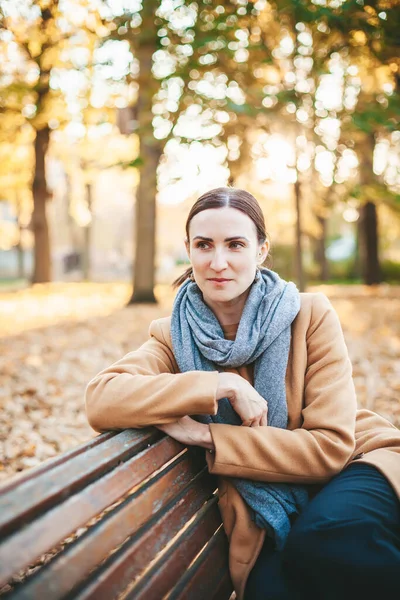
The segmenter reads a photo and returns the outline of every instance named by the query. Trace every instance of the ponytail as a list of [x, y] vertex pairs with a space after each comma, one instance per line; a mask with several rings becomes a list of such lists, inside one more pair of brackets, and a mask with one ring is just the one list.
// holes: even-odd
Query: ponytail
[[190, 266], [187, 270], [172, 283], [172, 287], [175, 289], [181, 285], [188, 279], [193, 275], [193, 270]]

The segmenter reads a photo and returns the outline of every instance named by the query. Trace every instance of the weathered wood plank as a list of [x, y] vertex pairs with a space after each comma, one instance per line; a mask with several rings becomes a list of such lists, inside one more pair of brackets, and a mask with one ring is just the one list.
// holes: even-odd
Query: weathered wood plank
[[228, 562], [228, 542], [222, 524], [206, 546], [183, 576], [176, 584], [171, 592], [168, 596], [168, 600], [202, 600], [205, 598], [213, 598], [216, 600], [228, 600], [233, 590], [233, 586], [230, 580]]
[[198, 513], [193, 521], [174, 542], [165, 554], [159, 557], [155, 564], [145, 575], [124, 597], [128, 600], [158, 600], [164, 597], [174, 586], [176, 580], [184, 574], [190, 564], [221, 524], [221, 520], [215, 497], [206, 503]]
[[61, 454], [49, 459], [37, 466], [26, 470], [12, 477], [10, 481], [2, 482], [0, 485], [0, 495], [12, 490], [29, 480], [34, 479], [57, 466], [64, 463], [106, 441], [117, 435], [120, 432], [114, 431], [109, 431], [96, 436], [89, 440]]
[[105, 440], [77, 456], [73, 455], [66, 461], [56, 464], [49, 470], [45, 470], [36, 477], [21, 481], [18, 487], [4, 490], [0, 494], [0, 538], [3, 538], [14, 530], [28, 523], [41, 512], [50, 508], [101, 476], [121, 462], [141, 451], [144, 447], [160, 438], [160, 433], [155, 430], [127, 430]]
[[91, 582], [79, 593], [74, 596], [74, 600], [111, 600], [118, 597], [145, 569], [151, 562], [182, 529], [193, 516], [212, 495], [215, 489], [215, 483], [210, 477], [207, 471], [198, 475], [178, 499], [160, 516], [159, 520], [149, 522], [146, 527], [141, 529], [133, 539], [112, 556], [102, 569], [95, 571], [91, 577]]
[[[186, 452], [176, 459], [157, 475], [146, 483], [86, 532], [53, 561], [44, 567], [32, 580], [27, 582], [23, 588], [17, 589], [14, 597], [20, 599], [45, 598], [49, 600], [64, 598], [66, 594], [83, 580], [116, 549], [158, 512], [162, 509], [186, 487], [203, 467]], [[66, 517], [55, 519], [58, 509], [54, 509], [31, 525], [28, 538], [23, 546], [40, 549], [39, 556], [43, 553], [43, 549], [48, 547], [49, 537], [53, 535], [49, 530], [53, 528], [58, 534], [61, 530], [63, 540], [68, 524], [62, 529]], [[21, 533], [18, 540], [12, 545], [13, 537], [4, 548], [4, 556], [0, 553], [0, 572], [8, 568], [8, 573], [17, 571], [21, 563], [28, 564], [17, 550], [21, 547]], [[7, 548], [11, 557], [4, 568], [1, 563], [6, 557]]]

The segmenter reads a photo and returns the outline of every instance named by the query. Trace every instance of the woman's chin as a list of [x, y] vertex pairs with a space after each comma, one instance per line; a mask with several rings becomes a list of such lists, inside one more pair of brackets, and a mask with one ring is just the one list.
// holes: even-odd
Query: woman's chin
[[243, 284], [239, 287], [235, 282], [231, 281], [225, 285], [217, 285], [208, 280], [198, 283], [198, 285], [202, 291], [204, 300], [212, 302], [224, 302], [229, 303], [238, 299], [241, 297], [248, 291], [249, 287], [243, 288]]
[[220, 289], [218, 290], [208, 290], [204, 294], [203, 292], [204, 297], [213, 302], [230, 302], [234, 300], [241, 295], [241, 292], [235, 292], [235, 290], [224, 290]]

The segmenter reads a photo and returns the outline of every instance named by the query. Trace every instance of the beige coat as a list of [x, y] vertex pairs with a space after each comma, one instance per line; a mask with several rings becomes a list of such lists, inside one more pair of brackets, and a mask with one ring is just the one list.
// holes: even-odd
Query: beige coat
[[[238, 599], [242, 600], [247, 578], [263, 544], [265, 533], [253, 523], [244, 501], [229, 481], [229, 476], [268, 482], [290, 482], [322, 485], [354, 459], [374, 465], [386, 476], [400, 497], [400, 432], [385, 419], [367, 410], [357, 410], [351, 365], [338, 318], [328, 299], [322, 294], [301, 294], [301, 310], [292, 325], [292, 336], [286, 376], [286, 389], [289, 420], [287, 430], [264, 426], [253, 428], [216, 424], [210, 426], [216, 452], [206, 452], [210, 472], [219, 476], [219, 504], [225, 529], [230, 542], [230, 571]], [[86, 410], [91, 427], [99, 431], [169, 423], [187, 414], [217, 414], [216, 394], [218, 373], [197, 371], [180, 373], [173, 354], [170, 333], [170, 318], [164, 318], [151, 323], [149, 341], [97, 375], [88, 385], [86, 396]], [[243, 367], [231, 372], [237, 372], [252, 383], [252, 367]], [[234, 331], [225, 331], [226, 337], [234, 336]]]

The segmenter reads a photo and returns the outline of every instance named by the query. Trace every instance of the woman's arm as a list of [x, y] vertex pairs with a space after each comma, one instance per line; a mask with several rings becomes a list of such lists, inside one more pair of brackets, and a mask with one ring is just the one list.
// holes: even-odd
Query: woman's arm
[[163, 425], [157, 425], [157, 428], [163, 431], [176, 440], [185, 445], [193, 445], [202, 447], [211, 450], [215, 450], [211, 435], [209, 425], [198, 422], [186, 415], [177, 421]]
[[[218, 387], [216, 391], [216, 400], [227, 397], [233, 408], [241, 419], [244, 426], [267, 425], [267, 420], [268, 408], [266, 401], [260, 396], [250, 383], [237, 374], [227, 372], [218, 374]], [[160, 429], [181, 443], [188, 445], [197, 445], [212, 451], [216, 450], [215, 449], [209, 426], [197, 422], [188, 416], [185, 416], [175, 422], [156, 426]]]
[[326, 481], [342, 469], [353, 453], [355, 442], [356, 397], [352, 377], [352, 369], [339, 320], [328, 299], [320, 293], [313, 300], [312, 318], [307, 334], [307, 370], [305, 376], [303, 426], [292, 431], [266, 426], [252, 428], [218, 424], [211, 424], [210, 429], [215, 447], [215, 453], [206, 453], [210, 472], [218, 475], [247, 478], [260, 481], [309, 483]]
[[87, 386], [85, 399], [87, 416], [90, 424], [97, 432], [112, 429], [138, 428], [150, 425], [160, 425], [173, 422], [189, 414], [216, 414], [217, 410], [216, 392], [218, 381], [218, 372], [203, 372], [195, 371], [184, 373], [177, 373], [172, 352], [164, 341], [160, 324], [154, 321], [149, 329], [157, 337], [152, 337], [137, 350], [128, 354], [114, 364], [100, 372]]

